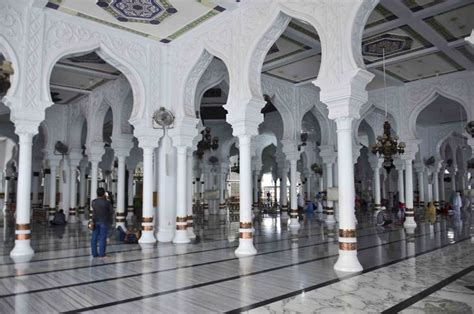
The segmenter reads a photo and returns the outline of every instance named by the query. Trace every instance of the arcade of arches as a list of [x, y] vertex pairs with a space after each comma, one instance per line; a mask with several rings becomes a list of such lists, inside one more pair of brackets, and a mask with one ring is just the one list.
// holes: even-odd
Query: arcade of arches
[[[471, 214], [474, 204], [474, 1], [470, 0], [240, 0], [96, 0], [0, 0], [0, 197], [1, 214], [0, 303], [1, 313], [115, 311], [182, 313], [223, 312], [365, 312], [432, 311], [472, 312], [473, 248], [471, 237]], [[102, 186], [113, 203], [113, 217], [108, 236], [107, 256], [99, 258], [90, 255], [92, 204]], [[118, 229], [137, 235], [138, 243], [124, 243]], [[59, 227], [52, 224], [63, 212], [67, 223]], [[174, 121], [163, 127], [163, 117]]]

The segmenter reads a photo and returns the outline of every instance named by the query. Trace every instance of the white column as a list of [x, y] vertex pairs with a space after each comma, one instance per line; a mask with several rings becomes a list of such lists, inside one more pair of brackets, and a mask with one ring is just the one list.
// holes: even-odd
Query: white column
[[62, 160], [61, 177], [60, 185], [61, 187], [61, 201], [61, 206], [60, 208], [64, 210], [64, 213], [66, 217], [66, 219], [69, 219], [69, 215], [70, 195], [70, 183], [71, 185], [70, 175], [69, 158], [65, 158]]
[[258, 170], [254, 170], [253, 173], [253, 209], [257, 211], [258, 211]]
[[14, 248], [10, 253], [11, 258], [18, 258], [32, 256], [34, 252], [30, 244], [31, 239], [30, 216], [30, 211], [31, 205], [30, 201], [31, 183], [32, 149], [32, 140], [34, 133], [19, 133], [19, 153], [18, 178], [16, 208], [16, 219], [15, 242]]
[[85, 213], [86, 195], [86, 173], [87, 161], [84, 160], [81, 164], [80, 170], [79, 195], [79, 210], [78, 208], [79, 220], [82, 222], [86, 221]]
[[290, 215], [290, 222], [289, 227], [295, 229], [300, 227], [300, 225], [298, 219], [298, 215], [297, 192], [297, 160], [296, 158], [292, 158], [289, 160], [290, 164], [290, 197], [291, 199], [290, 204], [291, 208]]
[[419, 206], [420, 208], [424, 208], [425, 207], [424, 190], [424, 173], [422, 169], [421, 169], [417, 172], [418, 176], [418, 181], [419, 199]]
[[220, 190], [219, 205], [219, 213], [221, 216], [225, 216], [226, 214], [225, 194], [226, 188], [226, 177], [227, 175], [226, 171], [228, 167], [222, 167], [221, 165], [220, 180], [220, 187], [219, 192]]
[[35, 171], [33, 172], [32, 187], [32, 205], [34, 206], [39, 204], [38, 196], [39, 190], [40, 181], [39, 180], [39, 175], [40, 175], [39, 171]]
[[[10, 179], [10, 177], [9, 176], [5, 176], [4, 191], [4, 200], [3, 209], [2, 209], [4, 216], [5, 214], [7, 209], [9, 198]], [[4, 225], [4, 230], [6, 229]]]
[[284, 167], [283, 166], [281, 177], [281, 182], [280, 186], [281, 192], [281, 197], [280, 201], [281, 207], [281, 218], [284, 223], [286, 223], [289, 218], [288, 205], [287, 189], [287, 185], [288, 177], [287, 179], [288, 173], [288, 168]]
[[176, 204], [176, 231], [173, 239], [173, 243], [189, 243], [190, 241], [187, 232], [187, 175], [187, 146], [177, 146], [177, 180], [176, 191], [177, 195]]
[[438, 172], [435, 170], [433, 173], [433, 195], [434, 207], [435, 205], [437, 212], [440, 208], [439, 197], [439, 183]]
[[187, 165], [186, 172], [187, 172], [186, 176], [187, 188], [186, 193], [187, 225], [187, 235], [189, 239], [195, 239], [196, 237], [194, 232], [193, 209], [193, 196], [194, 192], [193, 181], [193, 152], [190, 148], [187, 151]]
[[122, 154], [117, 154], [118, 164], [118, 176], [117, 185], [116, 218], [116, 227], [121, 226], [126, 231], [125, 222], [125, 218], [126, 220], [125, 213], [125, 161], [126, 155]]
[[380, 209], [381, 205], [381, 195], [380, 176], [380, 169], [381, 168], [377, 167], [375, 168], [374, 169], [374, 181], [375, 185], [374, 192], [374, 200], [375, 204], [374, 204], [376, 209]]
[[128, 172], [128, 197], [127, 212], [127, 216], [126, 218], [129, 223], [132, 223], [132, 218], [134, 214], [134, 171], [135, 167], [134, 167], [130, 165], [127, 166]]
[[398, 173], [398, 186], [399, 198], [399, 202], [405, 203], [405, 195], [403, 179], [404, 179], [403, 172], [405, 171], [401, 167], [397, 169]]
[[100, 159], [92, 158], [90, 155], [89, 158], [91, 163], [91, 167], [90, 178], [91, 176], [90, 190], [89, 219], [90, 222], [92, 219], [92, 201], [96, 199], [97, 198], [98, 178], [98, 164]]
[[154, 221], [153, 198], [153, 158], [154, 146], [142, 146], [143, 152], [143, 207], [142, 230], [142, 235], [140, 239], [139, 238], [139, 243], [147, 244], [156, 242], [154, 235]]
[[[327, 199], [326, 204], [326, 209], [325, 207], [326, 215], [326, 223], [330, 224], [334, 224], [336, 222], [334, 216], [334, 202]], [[332, 188], [333, 186], [333, 162], [327, 162], [326, 165], [326, 183], [327, 189]]]
[[69, 222], [73, 223], [77, 223], [78, 221], [76, 214], [77, 202], [77, 175], [76, 166], [71, 164], [70, 171], [70, 186], [69, 197], [70, 201], [69, 218]]
[[50, 179], [50, 170], [48, 167], [46, 170], [46, 167], [43, 171], [44, 177], [43, 197], [43, 208], [45, 209], [49, 208], [49, 197]]
[[409, 156], [405, 156], [405, 176], [406, 184], [405, 182], [406, 196], [406, 210], [405, 214], [406, 218], [404, 225], [404, 227], [409, 228], [416, 228], [416, 223], [414, 219], [413, 196], [413, 178], [412, 163], [413, 159]]
[[49, 191], [50, 195], [49, 200], [49, 221], [53, 221], [54, 215], [56, 211], [56, 193], [57, 195], [56, 188], [56, 175], [57, 165], [55, 162], [54, 165], [50, 159], [50, 187]]
[[357, 254], [356, 222], [354, 212], [355, 198], [354, 167], [352, 153], [352, 123], [353, 119], [349, 117], [345, 117], [336, 119], [337, 128], [338, 166], [338, 179], [339, 225], [339, 257], [333, 269], [340, 271], [348, 271], [353, 272], [362, 271], [362, 267], [358, 261]]
[[253, 239], [252, 208], [252, 179], [251, 156], [251, 135], [242, 134], [238, 136], [239, 140], [240, 158], [240, 227], [239, 231], [240, 235], [239, 241], [239, 245], [235, 252], [238, 257], [255, 255], [257, 252], [253, 244]]
[[444, 173], [445, 169], [443, 166], [440, 171], [441, 171], [440, 174], [439, 191], [440, 199], [440, 204], [441, 208], [444, 208], [445, 204], [445, 183], [444, 181], [445, 175]]

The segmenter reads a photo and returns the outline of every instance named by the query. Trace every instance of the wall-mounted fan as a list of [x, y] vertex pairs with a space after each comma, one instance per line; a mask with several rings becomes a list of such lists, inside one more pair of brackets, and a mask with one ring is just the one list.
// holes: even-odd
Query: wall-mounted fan
[[175, 118], [172, 112], [169, 110], [163, 107], [162, 107], [154, 113], [153, 118], [154, 123], [165, 130], [171, 128], [172, 128], [173, 123]]

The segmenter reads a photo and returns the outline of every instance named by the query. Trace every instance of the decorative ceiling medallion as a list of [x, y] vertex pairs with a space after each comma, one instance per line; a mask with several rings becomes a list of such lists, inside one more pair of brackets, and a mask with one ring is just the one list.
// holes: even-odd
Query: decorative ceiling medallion
[[411, 50], [413, 39], [407, 36], [403, 36], [392, 34], [382, 34], [382, 35], [371, 38], [363, 42], [362, 48], [363, 54], [367, 56], [382, 57], [384, 49], [385, 51], [385, 56]]
[[166, 0], [98, 0], [96, 4], [115, 17], [119, 22], [131, 22], [153, 24], [158, 24], [171, 15], [177, 13], [177, 10]]

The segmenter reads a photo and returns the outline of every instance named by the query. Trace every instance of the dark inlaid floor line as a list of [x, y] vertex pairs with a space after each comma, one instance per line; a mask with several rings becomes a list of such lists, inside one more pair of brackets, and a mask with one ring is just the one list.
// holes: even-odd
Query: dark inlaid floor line
[[[71, 311], [63, 312], [64, 313], [74, 313], [99, 309], [122, 304], [151, 298], [183, 291], [202, 287], [238, 279], [257, 275], [292, 267], [306, 264], [326, 259], [337, 257], [339, 254], [327, 255], [329, 256], [320, 257], [300, 262], [297, 262], [253, 272], [246, 274], [233, 276], [216, 280], [210, 281], [188, 286], [150, 294], [107, 303], [82, 308]], [[359, 251], [363, 251], [407, 240], [405, 239], [395, 241], [371, 246], [359, 249]], [[380, 266], [379, 268], [416, 256], [420, 255], [425, 253], [420, 253], [390, 262]], [[446, 244], [446, 245], [426, 251], [426, 253], [436, 250], [451, 244]], [[328, 281], [328, 284], [333, 283], [333, 280]], [[348, 275], [347, 278], [354, 276], [355, 275]], [[456, 243], [462, 242], [460, 241]]]
[[[206, 253], [208, 252], [235, 248], [239, 245], [228, 246], [219, 248], [214, 248], [202, 250], [183, 253], [177, 254], [171, 254], [158, 256], [146, 257], [138, 258], [129, 260], [106, 263], [102, 264], [90, 265], [91, 264], [86, 265], [66, 268], [52, 270], [48, 270], [22, 274], [16, 275], [10, 275], [0, 276], [0, 279], [13, 278], [23, 277], [41, 274], [52, 273], [58, 273], [64, 271], [75, 270], [89, 268], [101, 267], [127, 263], [138, 262], [148, 260], [154, 260], [164, 258], [194, 254]], [[266, 244], [283, 241], [291, 240], [291, 236], [290, 238], [259, 242], [255, 243], [258, 250], [259, 244]], [[309, 245], [307, 246], [313, 246], [332, 243], [337, 243], [337, 237], [330, 241], [321, 242]], [[380, 232], [375, 232], [359, 236], [358, 238], [362, 238], [375, 235]], [[399, 232], [401, 229], [394, 229], [386, 232], [386, 233]], [[300, 237], [294, 237], [299, 239], [302, 238], [308, 238], [308, 235]], [[259, 254], [268, 253], [273, 253], [277, 251], [271, 251], [269, 252], [263, 252]], [[304, 248], [304, 246], [300, 246], [298, 247]], [[428, 234], [428, 233], [421, 235], [422, 236]]]
[[413, 296], [385, 310], [381, 313], [388, 314], [397, 313], [422, 300], [437, 291], [443, 288], [453, 282], [468, 274], [474, 270], [474, 264], [468, 267], [449, 277], [428, 288]]
[[383, 264], [365, 269], [360, 273], [352, 274], [339, 278], [337, 278], [308, 287], [301, 289], [296, 290], [289, 293], [285, 294], [259, 302], [251, 304], [247, 306], [239, 308], [226, 312], [227, 313], [239, 313], [257, 308], [278, 301], [296, 296], [302, 293], [304, 293], [324, 287], [347, 279], [380, 269], [414, 257], [416, 257], [433, 252], [452, 245], [455, 245], [464, 241], [471, 239], [470, 235], [469, 237], [463, 238], [458, 241], [454, 243], [448, 243], [439, 247], [431, 249], [388, 262]]
[[[165, 269], [152, 271], [133, 274], [117, 277], [113, 277], [102, 279], [84, 282], [77, 283], [55, 287], [45, 288], [15, 293], [0, 295], [0, 299], [14, 296], [35, 293], [54, 290], [73, 287], [104, 282], [112, 281], [117, 280], [155, 274], [165, 272], [173, 271], [177, 270], [202, 266], [219, 263], [226, 262], [239, 259], [236, 257], [232, 257], [208, 262], [198, 263], [190, 265], [181, 266]], [[283, 252], [287, 251], [294, 250], [294, 248], [287, 248], [283, 249], [259, 253], [255, 256], [260, 256]], [[397, 240], [360, 249], [361, 251], [373, 248], [401, 242], [406, 240], [404, 239]], [[322, 245], [328, 244], [332, 242], [337, 243], [333, 241], [327, 241], [313, 244], [297, 246], [299, 250], [300, 249]], [[320, 257], [316, 260], [319, 260], [333, 257], [338, 255], [329, 255]], [[414, 238], [420, 238], [425, 236], [429, 234], [429, 233], [418, 235]], [[301, 262], [302, 264], [306, 262]], [[374, 235], [372, 234], [367, 236]]]
[[[30, 263], [52, 260], [64, 259], [82, 257], [86, 257], [92, 255], [89, 253], [87, 254], [75, 255], [69, 256], [49, 258], [34, 260], [24, 263]], [[156, 249], [158, 243], [152, 247], [148, 248], [134, 248], [122, 250], [107, 252], [109, 254], [121, 253], [125, 252], [136, 251], [140, 251]], [[277, 231], [277, 232], [257, 234], [254, 238], [255, 239], [266, 237], [277, 234], [282, 234]], [[206, 240], [198, 243], [206, 244], [214, 242], [228, 242], [228, 239], [214, 239], [212, 240]], [[283, 240], [287, 240], [289, 237], [267, 241], [255, 242], [255, 244], [277, 242]], [[110, 244], [106, 247], [117, 246], [126, 246], [130, 244], [116, 243], [118, 244]], [[89, 246], [72, 248], [71, 250], [90, 249], [90, 244]], [[58, 252], [58, 250], [50, 250], [46, 251], [37, 251], [34, 253], [39, 253]], [[0, 266], [7, 265], [14, 265], [19, 263], [11, 262], [6, 263], [0, 263]], [[303, 235], [297, 237], [301, 239], [309, 237], [308, 235], [303, 234]], [[237, 245], [226, 246], [221, 248], [236, 248]], [[315, 233], [310, 236], [321, 235], [321, 233]], [[311, 228], [310, 230], [319, 231], [320, 228], [315, 229]], [[162, 243], [166, 245], [171, 243]], [[1, 256], [10, 256], [8, 255], [0, 255]], [[285, 233], [283, 234], [287, 235], [290, 233]], [[61, 251], [68, 249], [60, 249]], [[207, 234], [204, 236], [208, 236]]]

